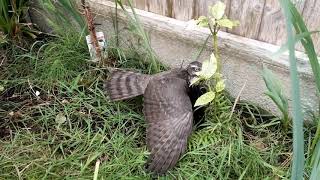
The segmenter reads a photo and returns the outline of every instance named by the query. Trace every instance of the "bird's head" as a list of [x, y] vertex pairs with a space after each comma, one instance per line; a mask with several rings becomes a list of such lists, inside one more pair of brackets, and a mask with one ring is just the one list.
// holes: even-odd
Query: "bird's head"
[[188, 80], [189, 84], [191, 83], [194, 78], [198, 77], [197, 72], [200, 72], [202, 67], [202, 63], [198, 61], [194, 61], [192, 62], [188, 65], [186, 69], [188, 73]]

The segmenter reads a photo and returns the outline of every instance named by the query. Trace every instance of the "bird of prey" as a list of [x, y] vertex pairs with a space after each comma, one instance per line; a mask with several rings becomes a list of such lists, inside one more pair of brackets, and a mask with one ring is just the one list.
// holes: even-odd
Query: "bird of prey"
[[174, 69], [153, 75], [148, 75], [135, 72], [118, 69], [113, 70], [108, 80], [106, 81], [105, 86], [107, 93], [112, 101], [122, 100], [141, 95], [144, 97], [143, 111], [147, 124], [146, 141], [147, 147], [150, 152], [149, 159], [147, 163], [147, 170], [157, 174], [164, 174], [170, 169], [174, 167], [181, 156], [186, 150], [188, 136], [191, 134], [193, 121], [193, 110], [192, 103], [188, 94], [191, 90], [190, 83], [192, 79], [197, 76], [196, 72], [200, 72], [202, 64], [200, 62], [194, 61], [187, 66], [186, 68]]

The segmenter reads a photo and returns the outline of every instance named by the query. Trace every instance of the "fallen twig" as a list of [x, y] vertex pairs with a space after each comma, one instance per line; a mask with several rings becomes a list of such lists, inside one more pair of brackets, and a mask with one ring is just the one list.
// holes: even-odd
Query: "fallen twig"
[[235, 108], [237, 104], [240, 99], [240, 94], [241, 96], [243, 89], [244, 91], [245, 85], [246, 87], [247, 80], [246, 80], [243, 85], [241, 89], [240, 90], [240, 91], [237, 96], [235, 100], [234, 104], [232, 108], [232, 110], [229, 117], [229, 121], [232, 117], [233, 112], [234, 114]]

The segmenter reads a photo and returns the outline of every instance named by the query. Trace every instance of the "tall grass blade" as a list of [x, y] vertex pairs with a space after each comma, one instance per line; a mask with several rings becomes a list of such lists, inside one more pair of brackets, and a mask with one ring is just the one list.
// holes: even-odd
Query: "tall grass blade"
[[318, 141], [318, 142], [313, 155], [312, 162], [313, 165], [311, 173], [310, 180], [316, 180], [320, 179], [320, 141]]
[[291, 88], [293, 105], [293, 154], [292, 171], [291, 180], [299, 180], [303, 179], [304, 165], [304, 145], [303, 124], [303, 117], [301, 107], [300, 93], [299, 84], [299, 80], [297, 70], [297, 65], [295, 55], [295, 48], [293, 26], [291, 10], [290, 6], [293, 4], [289, 0], [279, 0], [285, 16], [286, 20], [287, 37], [289, 53], [290, 69]]
[[[306, 37], [312, 35], [310, 34], [319, 33], [320, 31], [312, 31], [310, 32], [305, 32], [298, 34], [295, 35], [295, 43], [296, 43], [302, 40]], [[286, 42], [285, 44], [281, 46], [279, 50], [272, 55], [273, 58], [277, 58], [278, 57], [282, 54], [288, 50], [288, 45]]]
[[318, 94], [320, 91], [320, 67], [316, 52], [315, 51], [314, 45], [311, 36], [311, 34], [308, 34], [309, 32], [304, 22], [302, 17], [294, 5], [290, 0], [287, 5], [287, 8], [290, 10], [291, 14], [291, 22], [294, 27], [297, 34], [306, 33], [308, 33], [306, 35], [301, 41], [302, 44], [309, 59], [311, 66], [315, 79], [318, 90]]
[[74, 0], [59, 0], [55, 1], [47, 0], [42, 0], [44, 1], [39, 1], [42, 7], [46, 12], [44, 15], [46, 20], [48, 24], [56, 33], [61, 34], [63, 35], [65, 32], [70, 30], [71, 29], [82, 30], [84, 29], [88, 34], [88, 30], [84, 19], [77, 9]]
[[157, 58], [151, 46], [150, 41], [150, 40], [147, 33], [144, 30], [137, 14], [136, 13], [134, 8], [133, 7], [131, 0], [127, 0], [127, 4], [128, 4], [132, 12], [133, 16], [130, 15], [124, 6], [124, 5], [121, 0], [116, 0], [116, 1], [123, 11], [129, 20], [130, 25], [134, 28], [135, 33], [143, 40], [144, 47], [145, 47], [148, 53], [149, 58], [151, 61], [151, 70], [155, 73], [159, 72], [160, 71], [160, 67], [158, 63]]

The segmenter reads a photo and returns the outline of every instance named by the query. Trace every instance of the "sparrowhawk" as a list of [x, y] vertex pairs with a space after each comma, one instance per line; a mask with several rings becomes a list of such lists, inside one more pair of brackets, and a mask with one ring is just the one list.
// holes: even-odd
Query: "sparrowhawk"
[[190, 83], [192, 78], [196, 77], [196, 72], [200, 72], [202, 63], [195, 61], [186, 66], [186, 68], [174, 69], [153, 75], [148, 75], [135, 72], [118, 69], [113, 70], [105, 85], [106, 90], [111, 100], [114, 101], [122, 100], [141, 95], [144, 97], [143, 111], [147, 124], [146, 141], [148, 150], [151, 152], [147, 165], [147, 169], [157, 174], [162, 174], [167, 172], [170, 168], [174, 167], [181, 156], [186, 150], [188, 136], [191, 134], [193, 121], [193, 112], [192, 103], [188, 94], [191, 90]]

